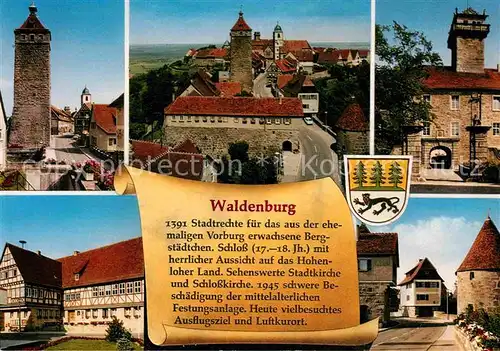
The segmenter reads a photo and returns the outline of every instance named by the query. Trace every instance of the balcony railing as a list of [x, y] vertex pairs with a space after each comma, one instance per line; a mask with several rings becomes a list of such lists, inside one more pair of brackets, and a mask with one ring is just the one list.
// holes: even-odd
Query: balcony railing
[[473, 24], [455, 23], [457, 24], [453, 24], [452, 29], [458, 31], [470, 31], [489, 32], [490, 30], [490, 25], [488, 24]]

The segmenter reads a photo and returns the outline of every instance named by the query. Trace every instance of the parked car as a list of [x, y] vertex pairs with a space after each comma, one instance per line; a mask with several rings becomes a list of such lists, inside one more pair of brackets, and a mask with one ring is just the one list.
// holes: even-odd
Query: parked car
[[304, 120], [305, 124], [309, 125], [313, 125], [314, 123], [311, 117], [305, 117]]

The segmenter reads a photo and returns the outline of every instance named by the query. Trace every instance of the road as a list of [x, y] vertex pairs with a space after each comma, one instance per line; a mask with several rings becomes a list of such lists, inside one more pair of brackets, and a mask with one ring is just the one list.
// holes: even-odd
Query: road
[[73, 141], [71, 138], [58, 136], [53, 136], [54, 140], [53, 142], [55, 154], [58, 161], [65, 160], [69, 164], [73, 162], [78, 162], [82, 163], [90, 159], [89, 157], [82, 152], [79, 148], [72, 145]]
[[372, 345], [371, 350], [375, 351], [388, 350], [443, 351], [462, 351], [462, 349], [455, 339], [454, 334], [453, 327], [445, 325], [442, 321], [426, 321], [422, 322], [414, 321], [402, 321], [402, 324], [398, 327], [381, 332]]
[[299, 137], [301, 145], [301, 150], [303, 159], [301, 163], [300, 180], [311, 180], [323, 178], [329, 176], [339, 185], [341, 185], [339, 172], [338, 157], [332, 150], [331, 145], [336, 141], [332, 136], [324, 131], [317, 124], [309, 125], [305, 124], [299, 128]]
[[273, 97], [273, 95], [270, 88], [266, 87], [267, 81], [267, 77], [266, 73], [261, 73], [254, 79], [253, 86], [253, 91], [256, 97]]

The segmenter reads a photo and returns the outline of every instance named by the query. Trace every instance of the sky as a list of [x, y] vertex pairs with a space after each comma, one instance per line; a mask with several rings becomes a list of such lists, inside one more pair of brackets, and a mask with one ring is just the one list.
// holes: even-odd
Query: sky
[[169, 1], [159, 0], [131, 0], [130, 10], [131, 14], [131, 23], [130, 40], [131, 44], [139, 44], [222, 43], [229, 38], [230, 29], [236, 21], [241, 7], [246, 21], [254, 31], [261, 31], [261, 38], [272, 38], [272, 32], [278, 20], [286, 39], [303, 39], [312, 42], [370, 42], [370, 0], [307, 0], [276, 0], [262, 1], [204, 0], [198, 1], [176, 0]]
[[[72, 110], [80, 106], [80, 95], [86, 84], [96, 103], [110, 103], [124, 92], [124, 0], [36, 0], [39, 19], [52, 33], [51, 51], [52, 77], [52, 104], [59, 107], [70, 106]], [[19, 28], [28, 16], [31, 0], [0, 0], [0, 88], [4, 100], [7, 115], [11, 116], [13, 101], [14, 43], [14, 29]]]
[[377, 0], [376, 9], [376, 23], [381, 24], [390, 25], [394, 21], [406, 26], [411, 29], [420, 31], [424, 33], [427, 39], [431, 40], [435, 51], [439, 53], [445, 65], [451, 65], [451, 56], [450, 51], [447, 47], [447, 42], [448, 34], [456, 7], [462, 12], [468, 5], [480, 13], [485, 9], [488, 16], [487, 21], [490, 25], [490, 32], [485, 42], [486, 49], [485, 58], [485, 64], [487, 68], [496, 68], [498, 63], [500, 63], [500, 1], [495, 0], [391, 0]]
[[467, 254], [489, 213], [491, 218], [498, 228], [500, 228], [500, 204], [498, 199], [475, 199], [469, 198], [465, 199], [455, 198], [451, 199], [431, 198], [410, 198], [407, 209], [397, 221], [387, 227], [370, 227], [372, 232], [398, 232], [400, 267], [397, 273], [398, 283], [402, 280], [406, 273], [417, 264], [419, 259], [427, 257], [436, 268], [438, 272], [445, 281], [446, 286], [453, 291], [456, 278], [455, 272]]
[[105, 195], [87, 196], [64, 195], [58, 196], [38, 195], [40, 196], [0, 196], [0, 244], [2, 249], [6, 242], [20, 246], [19, 240], [27, 241], [25, 248], [32, 251], [40, 250], [44, 256], [56, 259], [70, 255], [75, 251], [84, 251], [125, 240], [141, 236], [140, 223], [136, 197], [132, 196]]

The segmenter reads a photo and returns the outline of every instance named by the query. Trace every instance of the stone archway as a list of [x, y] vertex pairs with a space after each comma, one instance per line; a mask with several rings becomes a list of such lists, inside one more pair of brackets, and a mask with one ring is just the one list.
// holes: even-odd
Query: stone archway
[[282, 146], [282, 150], [285, 151], [292, 151], [292, 142], [288, 140], [287, 140], [283, 142]]
[[429, 162], [430, 168], [439, 169], [450, 169], [452, 166], [452, 151], [448, 147], [442, 146], [434, 146], [429, 152]]

